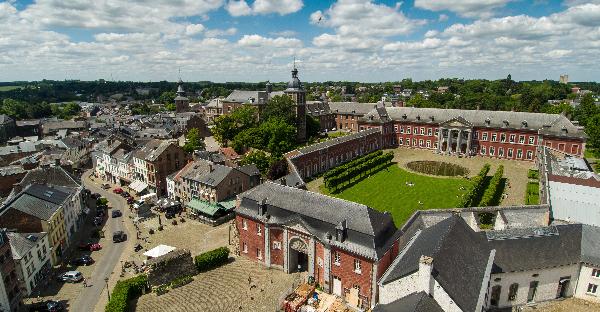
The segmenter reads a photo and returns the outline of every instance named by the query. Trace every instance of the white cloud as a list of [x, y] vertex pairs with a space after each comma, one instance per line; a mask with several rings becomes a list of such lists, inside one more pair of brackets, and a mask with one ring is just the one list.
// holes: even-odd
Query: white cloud
[[233, 16], [240, 16], [264, 14], [270, 14], [275, 13], [281, 15], [285, 15], [297, 12], [303, 7], [303, 0], [255, 0], [250, 6], [246, 0], [229, 0], [225, 8]]
[[185, 34], [189, 36], [193, 36], [198, 34], [204, 31], [205, 27], [201, 24], [190, 24], [186, 26], [185, 30]]
[[449, 16], [445, 14], [440, 14], [438, 18], [438, 22], [444, 22], [448, 20], [449, 18]]
[[281, 37], [273, 38], [269, 38], [254, 34], [255, 35], [245, 35], [237, 42], [239, 46], [248, 47], [263, 47], [286, 48], [290, 48], [302, 46], [302, 42], [298, 39], [294, 38], [287, 38]]
[[205, 34], [206, 37], [212, 37], [227, 36], [231, 36], [236, 34], [238, 30], [236, 29], [238, 28], [230, 27], [232, 28], [224, 29], [211, 29], [206, 31]]
[[434, 11], [450, 11], [466, 17], [488, 17], [492, 15], [493, 10], [504, 6], [512, 0], [415, 0], [414, 7]]

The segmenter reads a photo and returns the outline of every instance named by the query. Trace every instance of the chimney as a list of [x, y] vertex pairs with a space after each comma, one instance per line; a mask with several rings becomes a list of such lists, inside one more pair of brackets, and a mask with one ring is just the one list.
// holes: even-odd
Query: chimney
[[336, 241], [341, 242], [343, 242], [345, 239], [347, 235], [347, 222], [346, 220], [342, 220], [336, 227]]
[[258, 214], [261, 215], [265, 215], [267, 209], [266, 202], [266, 198], [262, 198], [259, 202], [258, 200]]
[[434, 282], [432, 275], [432, 268], [433, 258], [428, 256], [422, 255], [419, 260], [418, 281], [418, 289], [425, 292], [425, 293], [430, 294], [433, 292]]

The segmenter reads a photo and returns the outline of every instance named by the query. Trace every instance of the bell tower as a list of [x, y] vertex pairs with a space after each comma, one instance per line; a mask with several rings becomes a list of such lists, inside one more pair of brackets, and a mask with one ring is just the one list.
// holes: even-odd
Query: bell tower
[[288, 84], [287, 89], [283, 92], [294, 101], [295, 105], [296, 120], [297, 136], [297, 141], [302, 142], [306, 141], [306, 92], [303, 86], [298, 77], [298, 70], [295, 65], [295, 60], [294, 65], [292, 71], [292, 78]]

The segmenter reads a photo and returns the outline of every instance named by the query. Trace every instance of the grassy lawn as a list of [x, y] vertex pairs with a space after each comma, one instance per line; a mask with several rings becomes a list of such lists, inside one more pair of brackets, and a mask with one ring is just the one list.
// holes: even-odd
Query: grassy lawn
[[600, 152], [598, 149], [594, 149], [594, 148], [589, 147], [585, 149], [584, 153], [584, 157], [587, 158], [595, 159], [600, 158]]
[[[415, 174], [402, 169], [396, 164], [392, 165], [336, 194], [330, 194], [323, 185], [320, 189], [322, 193], [367, 205], [379, 211], [389, 211], [392, 215], [397, 226], [401, 226], [417, 210], [445, 208], [455, 208], [459, 202], [458, 196], [466, 192], [460, 189], [462, 186], [467, 187], [470, 182], [463, 178], [439, 178]], [[414, 186], [407, 186], [405, 182], [412, 182]]]
[[0, 92], [5, 91], [10, 91], [15, 89], [19, 89], [23, 87], [21, 86], [0, 86]]

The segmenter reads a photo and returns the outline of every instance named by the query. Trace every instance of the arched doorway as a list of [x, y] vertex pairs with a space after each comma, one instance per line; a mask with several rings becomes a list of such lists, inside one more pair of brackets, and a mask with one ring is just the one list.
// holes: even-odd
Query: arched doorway
[[295, 237], [290, 240], [289, 247], [289, 265], [288, 267], [290, 272], [303, 272], [308, 270], [308, 247], [306, 243], [301, 238]]
[[442, 146], [441, 151], [446, 152], [447, 152], [448, 145], [447, 142], [444, 141], [442, 144]]

